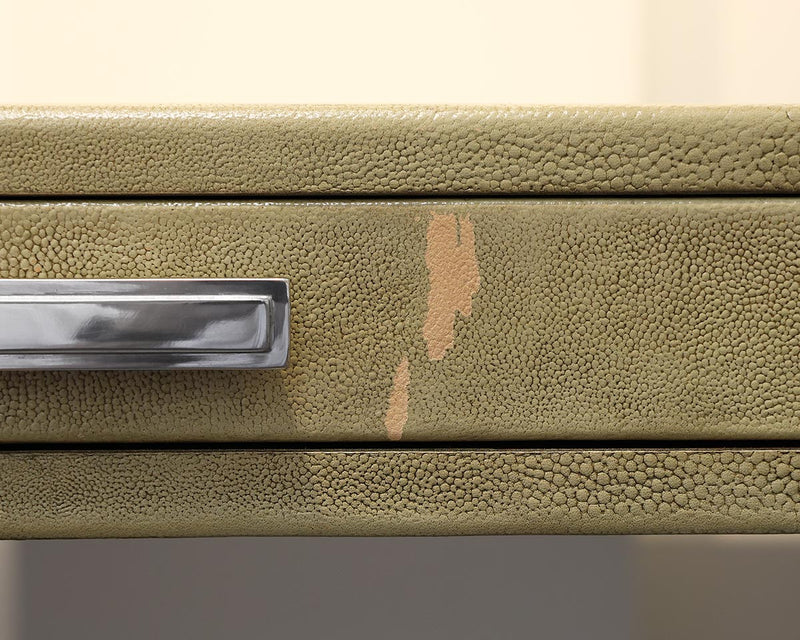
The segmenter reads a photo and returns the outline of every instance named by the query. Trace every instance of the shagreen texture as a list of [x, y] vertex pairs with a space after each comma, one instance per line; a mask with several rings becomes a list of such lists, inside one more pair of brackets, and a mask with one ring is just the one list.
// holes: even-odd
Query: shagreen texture
[[[0, 372], [0, 537], [395, 534], [800, 532], [800, 215], [800, 152], [800, 110], [796, 107], [275, 107], [4, 107], [0, 113], [0, 278], [284, 277], [290, 280], [292, 305], [290, 364], [281, 371]], [[391, 443], [437, 440], [435, 447]]]
[[[291, 281], [292, 311], [290, 365], [283, 371], [119, 372], [0, 372], [0, 439], [8, 441], [386, 440], [645, 438], [797, 438], [800, 434], [800, 324], [800, 201], [793, 199], [741, 199], [551, 200], [337, 203], [8, 203], [0, 205], [0, 277], [138, 278], [157, 277], [286, 277]], [[448, 259], [459, 277], [448, 279]], [[439, 325], [428, 331], [432, 310]]]
[[800, 532], [800, 450], [435, 450], [211, 450], [195, 451], [99, 451], [17, 452], [0, 454], [0, 536], [7, 537], [268, 535], [300, 534], [398, 535], [403, 534], [751, 532]]
[[403, 106], [339, 107], [278, 106], [272, 107], [166, 107], [150, 108], [8, 107], [0, 109], [0, 195], [250, 194], [300, 197], [306, 195], [401, 195], [667, 193], [797, 193], [800, 188], [800, 111], [795, 107], [469, 107]]

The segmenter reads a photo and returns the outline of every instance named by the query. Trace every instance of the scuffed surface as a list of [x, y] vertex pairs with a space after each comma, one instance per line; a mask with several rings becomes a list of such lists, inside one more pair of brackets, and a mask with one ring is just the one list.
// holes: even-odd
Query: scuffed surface
[[0, 109], [0, 195], [59, 194], [88, 195], [165, 194], [203, 195], [229, 193], [290, 196], [343, 194], [356, 195], [679, 193], [798, 193], [800, 189], [800, 114], [795, 107], [771, 106], [745, 107], [491, 107], [401, 106], [347, 107], [323, 106], [221, 107], [7, 107]]
[[[0, 203], [0, 277], [288, 277], [292, 296], [291, 354], [288, 369], [279, 371], [87, 372], [0, 372], [0, 439], [7, 441], [387, 440], [386, 412], [399, 362], [409, 358], [408, 415], [403, 428], [403, 440], [634, 438], [797, 438], [800, 431], [800, 309], [800, 201], [793, 198], [705, 200], [563, 200], [262, 203]], [[470, 219], [481, 283], [473, 297], [471, 317], [455, 316], [453, 345], [442, 360], [431, 361], [423, 335], [429, 286], [425, 243], [429, 224], [434, 217]]]
[[431, 360], [441, 360], [447, 350], [453, 346], [455, 317], [457, 312], [467, 318], [472, 312], [472, 298], [478, 289], [480, 280], [478, 266], [475, 255], [475, 238], [472, 224], [467, 216], [433, 214], [428, 226], [426, 253], [425, 257], [428, 270], [429, 284], [426, 321], [423, 327], [423, 333], [427, 346], [428, 355]]
[[0, 454], [0, 537], [271, 535], [346, 535], [563, 533], [800, 532], [800, 450], [456, 450], [420, 451], [396, 449], [364, 451], [252, 450], [232, 451], [112, 451], [8, 452]]
[[389, 399], [389, 403], [385, 419], [385, 423], [388, 437], [391, 440], [399, 440], [402, 438], [403, 430], [408, 418], [408, 387], [410, 378], [409, 363], [408, 358], [403, 358], [399, 364], [394, 376], [392, 391]]

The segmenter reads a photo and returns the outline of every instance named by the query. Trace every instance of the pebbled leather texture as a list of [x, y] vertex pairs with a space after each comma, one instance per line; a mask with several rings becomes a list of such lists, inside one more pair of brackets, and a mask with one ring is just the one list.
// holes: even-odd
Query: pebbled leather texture
[[798, 306], [800, 275], [800, 186], [800, 110], [794, 106], [729, 107], [279, 106], [271, 107], [4, 107], [0, 116], [0, 278], [288, 277], [292, 286], [291, 362], [283, 371], [0, 372], [0, 537], [566, 533], [800, 532], [800, 394]]
[[630, 107], [277, 106], [271, 107], [0, 107], [0, 195], [253, 194], [270, 196], [341, 195], [641, 194], [718, 193], [797, 193], [800, 189], [800, 111], [795, 106], [721, 107]]
[[610, 450], [399, 450], [267, 450], [57, 451], [0, 453], [0, 536], [13, 538], [64, 537], [256, 535], [424, 535], [554, 533], [614, 533], [797, 532], [800, 512], [800, 449], [693, 450]]
[[797, 438], [800, 433], [800, 327], [797, 323], [800, 282], [800, 201], [793, 198], [334, 202], [183, 202], [7, 203], [0, 205], [0, 277], [140, 278], [157, 277], [287, 277], [291, 281], [292, 309], [290, 364], [284, 371], [110, 372], [0, 372], [0, 439], [7, 441], [250, 441], [614, 439]]

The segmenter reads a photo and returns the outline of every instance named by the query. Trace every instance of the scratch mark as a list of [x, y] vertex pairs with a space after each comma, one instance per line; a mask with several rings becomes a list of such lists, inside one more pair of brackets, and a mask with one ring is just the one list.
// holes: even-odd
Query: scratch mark
[[398, 365], [395, 373], [392, 391], [389, 400], [389, 404], [386, 415], [384, 420], [388, 436], [390, 440], [399, 440], [402, 438], [403, 430], [408, 418], [408, 388], [410, 377], [409, 361], [408, 357], [404, 357]]
[[426, 262], [429, 274], [428, 314], [423, 329], [423, 336], [427, 344], [428, 355], [431, 360], [441, 360], [454, 343], [454, 326], [456, 310], [467, 318], [472, 312], [472, 298], [478, 290], [480, 279], [475, 252], [474, 229], [468, 215], [459, 216], [434, 214], [429, 223], [427, 234]]

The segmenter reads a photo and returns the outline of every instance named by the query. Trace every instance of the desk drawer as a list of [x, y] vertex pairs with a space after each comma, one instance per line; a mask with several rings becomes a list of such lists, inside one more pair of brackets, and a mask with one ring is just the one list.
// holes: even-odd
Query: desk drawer
[[800, 530], [800, 116], [797, 107], [562, 107], [312, 106], [288, 107], [0, 107], [0, 279], [16, 279], [0, 289], [0, 437], [0, 537], [402, 534], [784, 532]]
[[655, 199], [572, 199], [308, 201], [7, 201], [0, 205], [0, 278], [288, 278], [292, 302], [289, 365], [281, 371], [0, 371], [0, 439], [7, 442], [152, 441], [297, 441], [657, 439], [775, 439], [800, 437], [800, 333], [798, 302], [800, 287], [800, 200], [792, 198], [663, 198]]

